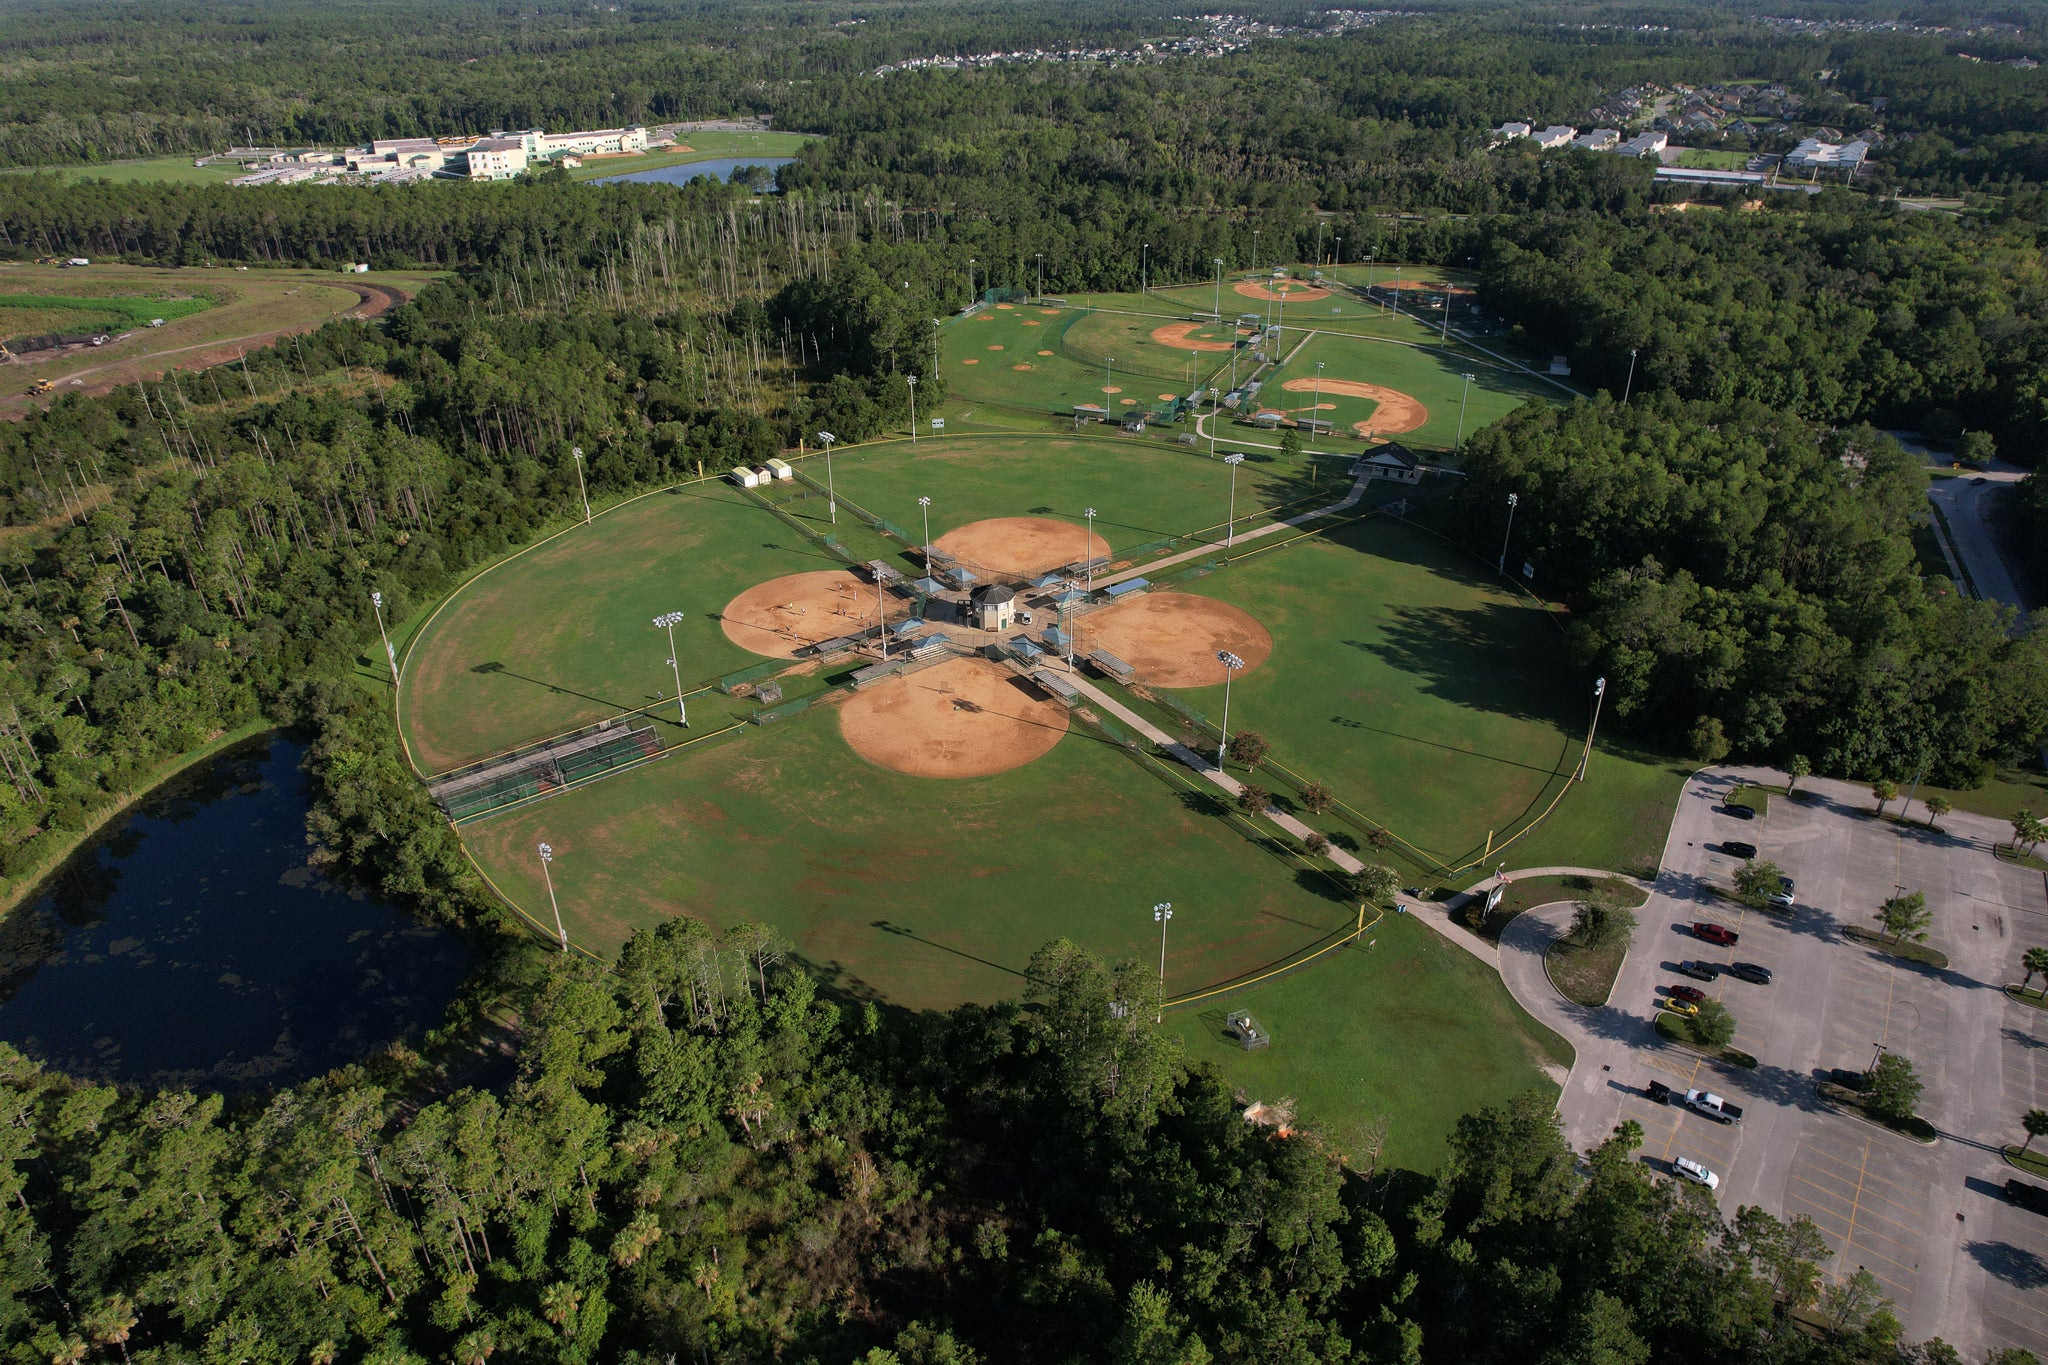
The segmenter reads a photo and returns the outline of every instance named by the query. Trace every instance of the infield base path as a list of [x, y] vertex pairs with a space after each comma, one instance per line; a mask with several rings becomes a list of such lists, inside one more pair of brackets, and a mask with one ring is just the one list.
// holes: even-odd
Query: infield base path
[[807, 645], [872, 628], [880, 620], [876, 589], [843, 569], [800, 573], [773, 579], [745, 591], [728, 603], [721, 615], [721, 627], [729, 640], [750, 652], [776, 658], [793, 658]]
[[842, 736], [859, 755], [880, 766], [919, 777], [960, 778], [988, 776], [1030, 763], [1052, 749], [1069, 727], [1066, 710], [1002, 667], [981, 658], [959, 658], [904, 676], [897, 676], [853, 694], [838, 708]]
[[1263, 301], [1314, 301], [1330, 297], [1330, 290], [1318, 286], [1284, 281], [1275, 289], [1257, 281], [1242, 281], [1233, 285], [1233, 291], [1238, 295]]
[[[1376, 435], [1400, 434], [1418, 429], [1428, 421], [1429, 413], [1425, 405], [1409, 394], [1365, 382], [1327, 378], [1320, 381], [1321, 393], [1372, 400], [1378, 405], [1371, 419], [1352, 424], [1361, 433], [1369, 429]], [[1310, 393], [1318, 390], [1318, 381], [1313, 378], [1296, 378], [1285, 382], [1281, 387], [1289, 393]]]
[[1045, 517], [1016, 517], [979, 520], [934, 539], [933, 547], [966, 564], [1006, 576], [1023, 577], [1110, 554], [1109, 542], [1080, 525]]
[[1194, 593], [1151, 592], [1079, 618], [1077, 633], [1082, 650], [1104, 649], [1131, 665], [1140, 681], [1150, 685], [1171, 688], [1211, 686], [1223, 682], [1223, 670], [1215, 655], [1225, 649], [1243, 659], [1246, 672], [1263, 664], [1273, 651], [1272, 636], [1257, 619], [1234, 605]]

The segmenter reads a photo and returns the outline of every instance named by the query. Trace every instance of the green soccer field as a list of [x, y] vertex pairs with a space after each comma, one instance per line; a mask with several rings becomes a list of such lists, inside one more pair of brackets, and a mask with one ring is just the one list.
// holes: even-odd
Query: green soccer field
[[[675, 636], [686, 691], [762, 660], [726, 637], [717, 615], [737, 594], [772, 578], [834, 567], [840, 560], [734, 486], [709, 481], [639, 498], [488, 570], [462, 589], [419, 631], [408, 655], [398, 715], [418, 765], [436, 773], [672, 695], [666, 636], [650, 624], [659, 612], [685, 612]], [[1120, 554], [1174, 535], [1217, 540], [1230, 509], [1230, 468], [1199, 451], [1091, 433], [1079, 436], [930, 438], [850, 449], [833, 455], [832, 486], [847, 503], [832, 523], [825, 498], [794, 481], [773, 490], [792, 518], [820, 535], [835, 535], [858, 559], [882, 558], [915, 577], [924, 525], [917, 497], [932, 497], [932, 536], [994, 516], [1043, 516], [1072, 522], [1080, 548], [1086, 507], [1099, 509], [1093, 529]], [[1248, 461], [1238, 478], [1236, 506], [1240, 532], [1270, 521], [1262, 509], [1309, 495], [1302, 462]], [[910, 539], [887, 540], [858, 520], [853, 505], [897, 525]], [[800, 463], [810, 477], [825, 480], [825, 460], [815, 455]]]

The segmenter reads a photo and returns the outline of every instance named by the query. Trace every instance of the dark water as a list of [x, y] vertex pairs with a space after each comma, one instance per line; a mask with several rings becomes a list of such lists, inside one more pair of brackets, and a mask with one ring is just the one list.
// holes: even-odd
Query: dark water
[[775, 169], [793, 162], [793, 157], [758, 157], [717, 158], [592, 180], [588, 183], [599, 185], [615, 183], [652, 183], [685, 184], [696, 177], [708, 175], [727, 182], [736, 168], [744, 166], [757, 166]]
[[452, 931], [422, 925], [392, 905], [341, 890], [309, 865], [304, 823], [310, 794], [299, 764], [304, 747], [282, 736], [241, 745], [172, 779], [67, 863], [41, 896], [0, 921], [0, 1037], [52, 1068], [102, 1081], [249, 1091], [290, 1084], [357, 1059], [438, 1022], [470, 965], [468, 945]]

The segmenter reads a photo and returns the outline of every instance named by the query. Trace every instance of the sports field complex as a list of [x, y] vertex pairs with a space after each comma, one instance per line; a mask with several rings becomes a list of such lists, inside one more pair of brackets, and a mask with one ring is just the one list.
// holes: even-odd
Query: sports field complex
[[[756, 919], [775, 926], [832, 993], [915, 1008], [1016, 997], [1033, 950], [1062, 936], [1109, 958], [1159, 959], [1164, 904], [1164, 997], [1197, 1056], [1216, 1049], [1221, 1011], [1244, 1001], [1320, 1036], [1286, 1055], [1221, 1058], [1334, 1113], [1350, 1085], [1373, 1086], [1385, 1110], [1446, 1125], [1473, 1103], [1533, 1082], [1558, 1048], [1478, 965], [1407, 918], [1357, 903], [1335, 864], [1270, 819], [1241, 812], [1188, 750], [1213, 754], [1229, 686], [1229, 730], [1258, 730], [1273, 752], [1256, 770], [1231, 768], [1346, 856], [1394, 866], [1411, 886], [1466, 885], [1501, 860], [1629, 863], [1662, 831], [1637, 815], [1676, 794], [1669, 764], [1604, 748], [1585, 783], [1572, 782], [1587, 734], [1588, 684], [1568, 667], [1553, 610], [1402, 514], [1425, 489], [1353, 476], [1378, 436], [1283, 453], [1209, 406], [1143, 438], [1056, 415], [1108, 387], [1081, 356], [1096, 342], [1130, 352], [1128, 378], [1149, 399], [1173, 393], [1171, 348], [1133, 349], [1104, 325], [1066, 338], [999, 383], [1035, 412], [1015, 430], [956, 378], [941, 434], [786, 455], [788, 477], [694, 482], [621, 503], [480, 573], [408, 631], [397, 710], [404, 742], [489, 882], [541, 934], [606, 959], [637, 929], [686, 913], [717, 929]], [[1436, 405], [1400, 440], [1417, 440], [1443, 419], [1421, 347], [1319, 333], [1269, 367], [1283, 393], [1304, 364]], [[944, 355], [968, 373], [1059, 319], [1035, 305], [980, 310], [946, 329]], [[1474, 425], [1534, 396], [1532, 380], [1503, 371], [1466, 412]], [[1458, 1070], [1448, 1089], [1419, 1083], [1396, 1035]], [[1388, 400], [1343, 393], [1337, 420], [1380, 421]], [[1311, 815], [1300, 795], [1312, 783], [1335, 794], [1334, 807]]]

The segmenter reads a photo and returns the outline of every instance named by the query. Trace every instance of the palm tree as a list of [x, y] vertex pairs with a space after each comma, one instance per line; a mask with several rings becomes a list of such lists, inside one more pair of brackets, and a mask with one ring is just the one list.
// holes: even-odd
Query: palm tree
[[2010, 821], [2014, 836], [2014, 853], [2021, 852], [2020, 845], [2026, 845], [2026, 851], [2030, 852], [2043, 836], [2044, 828], [2038, 817], [2028, 808], [2020, 808]]
[[1889, 801], [1898, 795], [1897, 783], [1888, 778], [1880, 778], [1872, 783], [1870, 788], [1873, 798], [1877, 801], [1876, 814], [1881, 818]]
[[2020, 1155], [2025, 1155], [2033, 1139], [2037, 1137], [2048, 1136], [2048, 1109], [2031, 1109], [2022, 1116], [2022, 1125], [2027, 1137], [2020, 1150]]
[[1931, 795], [1924, 802], [1929, 814], [1929, 824], [1931, 828], [1939, 828], [1938, 819], [1952, 811], [1952, 804], [1945, 798], [1938, 795]]
[[2035, 947], [2024, 951], [2022, 958], [2022, 966], [2026, 973], [2021, 988], [2024, 993], [2034, 975], [2039, 974], [2044, 978], [2044, 995], [2048, 995], [2048, 947]]
[[1797, 783], [1812, 773], [1812, 763], [1804, 754], [1793, 754], [1787, 763], [1788, 783], [1787, 792], [1789, 796], [1797, 787]]

